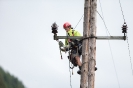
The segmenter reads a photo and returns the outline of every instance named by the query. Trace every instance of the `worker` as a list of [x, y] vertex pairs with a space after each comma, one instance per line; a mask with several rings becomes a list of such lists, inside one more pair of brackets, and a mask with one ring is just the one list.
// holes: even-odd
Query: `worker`
[[[79, 66], [79, 71], [76, 72], [79, 74], [81, 73], [81, 66], [82, 64], [80, 60], [80, 57], [82, 53], [81, 54], [82, 48], [82, 43], [77, 39], [71, 40], [73, 39], [65, 39], [65, 46], [62, 48], [60, 49], [63, 51], [69, 51], [67, 50], [71, 49], [71, 52], [69, 53], [71, 53], [69, 57], [70, 60], [74, 66], [78, 66], [77, 65]], [[67, 23], [64, 23], [63, 27], [65, 30], [67, 34], [67, 36], [81, 36], [81, 34], [77, 31], [72, 29], [71, 24], [69, 22], [65, 22]], [[72, 44], [73, 41], [74, 44]]]
[[[71, 49], [70, 55], [69, 58], [73, 65], [76, 66], [78, 65], [79, 69], [77, 72], [79, 74], [81, 74], [81, 68], [82, 64], [80, 60], [80, 56], [82, 55], [82, 42], [78, 39], [65, 39], [65, 46], [62, 48], [60, 49], [63, 51], [67, 51]], [[73, 29], [70, 23], [68, 22], [67, 22], [63, 24], [63, 28], [64, 28], [67, 34], [67, 36], [81, 36], [81, 35], [78, 31], [74, 30]], [[96, 70], [97, 70], [96, 66], [95, 69]]]

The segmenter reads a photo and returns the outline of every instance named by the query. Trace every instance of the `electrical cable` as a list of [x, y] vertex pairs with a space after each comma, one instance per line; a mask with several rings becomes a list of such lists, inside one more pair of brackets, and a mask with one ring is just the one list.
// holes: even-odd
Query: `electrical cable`
[[[115, 71], [118, 84], [119, 88], [120, 88], [120, 85], [117, 73], [115, 64], [112, 51], [111, 46], [109, 40], [108, 41], [110, 50], [113, 63]], [[110, 36], [111, 36], [107, 27], [104, 20], [104, 16], [102, 17], [99, 13], [98, 11], [97, 11], [99, 15], [103, 21], [106, 29], [106, 31], [107, 29]], [[100, 0], [99, 0], [100, 6], [102, 12], [102, 16], [103, 14], [101, 3]], [[107, 31], [106, 32], [107, 35]]]
[[[70, 52], [68, 47], [68, 49], [69, 53], [68, 51], [69, 55], [69, 66], [70, 78], [70, 87], [72, 88], [71, 80], [71, 76], [70, 65]], [[84, 15], [84, 13], [76, 25], [74, 29], [78, 26], [79, 23], [82, 19]], [[68, 36], [68, 35], [67, 34], [67, 36]], [[73, 70], [73, 69], [72, 68], [72, 70]], [[72, 72], [72, 74], [73, 74], [73, 73]]]
[[69, 67], [70, 79], [70, 87], [72, 88], [71, 77], [70, 65], [70, 60], [69, 62]]
[[[70, 64], [70, 50], [68, 46], [68, 51], [69, 55], [68, 60], [69, 58], [69, 67], [70, 79], [70, 87], [72, 88], [71, 77]], [[68, 45], [69, 47], [69, 42]], [[68, 35], [66, 36], [68, 37]], [[68, 39], [69, 38], [67, 38], [67, 39]]]
[[[112, 52], [109, 40], [108, 41], [109, 45], [112, 58], [114, 66], [117, 79], [119, 87], [120, 88], [120, 86], [117, 73], [116, 70], [114, 61]], [[101, 18], [102, 18], [101, 15], [98, 13]], [[106, 28], [108, 27], [106, 26], [105, 26]], [[97, 12], [98, 12], [98, 11], [97, 10]], [[102, 19], [102, 20], [103, 20], [104, 19]], [[107, 31], [106, 32], [107, 34]]]
[[102, 17], [98, 11], [97, 12], [103, 21], [104, 24], [106, 29], [106, 33], [108, 30], [108, 32], [107, 36], [109, 33], [110, 37], [111, 35], [107, 27], [103, 17]]
[[100, 15], [98, 11], [97, 11], [100, 16], [102, 19], [107, 30], [109, 35], [111, 36], [111, 35], [106, 25], [104, 18], [103, 12], [102, 8], [101, 1], [99, 0], [101, 11], [102, 12], [102, 16]]
[[[131, 67], [132, 73], [133, 76], [133, 71], [132, 60], [130, 52], [129, 41], [128, 40], [128, 36], [126, 34], [127, 38], [127, 41], [129, 54]], [[119, 2], [122, 14], [124, 22], [124, 24], [125, 22], [126, 24], [125, 19], [124, 13], [122, 8], [121, 1], [119, 0]]]
[[121, 2], [120, 0], [119, 1], [119, 2], [122, 14], [124, 22], [125, 22], [125, 19], [122, 7]]
[[80, 21], [81, 21], [84, 16], [84, 13], [74, 28], [75, 29], [78, 25]]
[[115, 71], [118, 84], [119, 88], [120, 88], [120, 85], [117, 73], [115, 64], [112, 51], [111, 46], [109, 40], [108, 41], [109, 45], [112, 58], [112, 59], [114, 66]]
[[[120, 86], [117, 73], [115, 66], [115, 65], [112, 52], [111, 47], [109, 40], [108, 41], [109, 45], [112, 58], [114, 66], [117, 79], [119, 87], [120, 88]], [[102, 18], [101, 15], [98, 13], [101, 18]], [[105, 26], [106, 28], [108, 27], [106, 26]], [[97, 10], [97, 12], [98, 12], [98, 11]], [[103, 20], [104, 19], [102, 19], [102, 20]], [[107, 34], [107, 31], [106, 32]]]
[[131, 67], [132, 73], [133, 76], [133, 70], [132, 65], [132, 61], [131, 57], [129, 44], [128, 38], [127, 36], [127, 41], [129, 54]]

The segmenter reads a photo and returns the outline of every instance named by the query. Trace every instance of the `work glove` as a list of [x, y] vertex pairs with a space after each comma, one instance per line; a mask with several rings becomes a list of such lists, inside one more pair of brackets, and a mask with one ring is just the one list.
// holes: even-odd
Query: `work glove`
[[66, 51], [66, 47], [65, 49], [64, 45], [62, 41], [57, 42], [59, 43], [59, 48], [60, 46], [61, 51], [65, 52]]
[[66, 48], [64, 47], [59, 48], [62, 50], [60, 51], [66, 52]]
[[59, 45], [60, 47], [64, 47], [64, 45], [62, 41], [59, 41]]
[[65, 46], [60, 48], [61, 50], [61, 51], [65, 52], [69, 50], [70, 46], [68, 45]]

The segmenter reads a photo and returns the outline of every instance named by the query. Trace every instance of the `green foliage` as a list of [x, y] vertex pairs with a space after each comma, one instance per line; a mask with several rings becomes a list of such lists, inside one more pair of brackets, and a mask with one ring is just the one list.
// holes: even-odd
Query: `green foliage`
[[7, 72], [5, 72], [0, 66], [0, 88], [25, 88], [21, 81], [20, 81], [15, 77], [11, 75]]

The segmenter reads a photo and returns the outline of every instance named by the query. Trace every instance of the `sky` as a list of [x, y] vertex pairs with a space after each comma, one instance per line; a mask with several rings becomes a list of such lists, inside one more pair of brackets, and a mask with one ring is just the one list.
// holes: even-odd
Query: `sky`
[[[62, 0], [0, 0], [0, 66], [4, 68], [4, 70], [19, 78], [27, 88], [70, 88], [70, 81], [69, 62], [67, 58], [67, 54], [63, 53], [63, 60], [61, 60], [60, 55], [58, 44], [57, 42], [53, 40], [53, 35], [51, 32], [51, 26], [53, 22], [57, 23], [59, 27], [58, 31], [60, 36], [66, 34], [63, 28], [63, 23], [67, 22], [71, 23], [74, 28], [84, 13], [84, 0], [66, 0], [68, 1]], [[132, 36], [133, 30], [132, 31], [133, 25], [132, 26], [133, 21], [133, 0], [120, 0], [124, 14], [125, 20], [128, 26], [128, 41], [120, 40], [96, 40], [96, 66], [98, 69], [95, 73], [95, 88], [133, 88], [133, 75], [131, 66], [133, 62], [133, 40], [132, 42], [133, 34]], [[107, 28], [105, 26], [102, 19], [97, 13], [97, 36], [108, 36], [107, 31], [108, 29], [111, 36], [123, 36], [121, 28], [124, 22], [122, 15], [121, 9], [119, 4], [119, 0], [100, 0], [101, 3], [101, 8], [100, 6], [99, 0], [97, 0], [97, 10], [101, 15], [104, 18]], [[72, 88], [79, 88], [80, 84], [80, 77], [77, 73], [78, 68], [74, 68], [74, 75], [71, 75], [71, 80]], [[78, 25], [75, 30], [76, 30], [83, 34], [83, 18]], [[128, 44], [129, 42], [129, 50], [128, 48]], [[130, 49], [130, 54], [128, 53]], [[102, 6], [102, 12], [101, 10]]]

